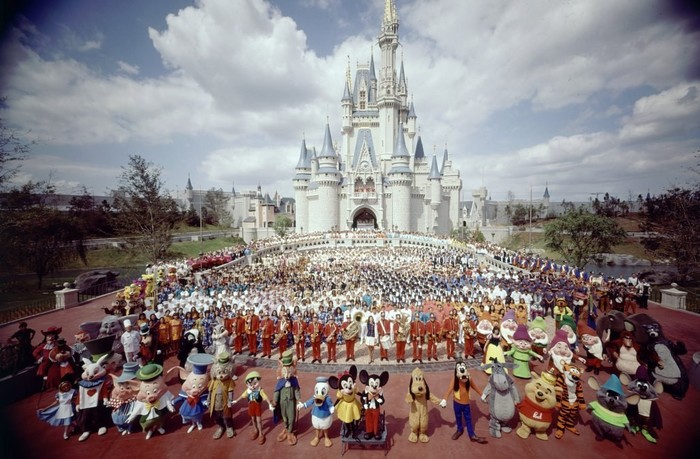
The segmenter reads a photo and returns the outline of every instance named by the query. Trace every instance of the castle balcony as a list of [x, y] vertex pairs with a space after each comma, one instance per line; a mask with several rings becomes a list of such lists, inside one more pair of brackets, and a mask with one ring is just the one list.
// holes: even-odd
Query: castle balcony
[[356, 203], [366, 202], [369, 203], [376, 203], [378, 199], [378, 193], [374, 192], [352, 192], [351, 195], [351, 199]]

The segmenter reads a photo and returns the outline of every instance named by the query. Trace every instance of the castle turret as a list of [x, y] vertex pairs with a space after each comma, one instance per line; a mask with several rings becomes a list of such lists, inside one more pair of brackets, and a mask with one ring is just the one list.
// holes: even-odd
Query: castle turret
[[441, 193], [442, 189], [441, 182], [441, 175], [439, 170], [436, 156], [433, 155], [432, 163], [428, 181], [430, 188], [430, 204], [431, 216], [430, 220], [431, 226], [430, 231], [435, 232], [439, 225], [438, 219], [441, 202]]
[[308, 223], [308, 203], [306, 194], [308, 189], [309, 183], [311, 176], [311, 151], [307, 150], [305, 139], [302, 140], [299, 158], [295, 171], [296, 173], [293, 180], [293, 184], [295, 192], [296, 212], [295, 211], [296, 219], [295, 231], [300, 234], [303, 227], [309, 228]]
[[323, 146], [318, 156], [318, 168], [315, 174], [315, 179], [317, 186], [319, 212], [310, 217], [309, 231], [329, 231], [335, 229], [338, 225], [339, 220], [338, 185], [340, 181], [340, 175], [338, 167], [338, 156], [335, 151], [333, 144], [329, 125], [326, 124]]
[[394, 143], [397, 139], [396, 128], [399, 124], [400, 97], [397, 93], [396, 60], [396, 50], [399, 43], [398, 36], [399, 22], [394, 0], [385, 0], [384, 16], [382, 22], [382, 28], [378, 40], [382, 55], [381, 60], [381, 68], [378, 87], [377, 106], [379, 110], [379, 119], [382, 120], [381, 126], [384, 130], [381, 134], [385, 142], [383, 148], [382, 159], [389, 160], [394, 150]]
[[398, 231], [410, 231], [410, 213], [405, 210], [410, 208], [411, 188], [413, 177], [413, 173], [409, 166], [410, 162], [410, 156], [405, 143], [403, 126], [398, 126], [396, 145], [391, 158], [391, 168], [388, 174], [391, 185], [392, 195], [392, 210], [393, 208], [392, 224]]

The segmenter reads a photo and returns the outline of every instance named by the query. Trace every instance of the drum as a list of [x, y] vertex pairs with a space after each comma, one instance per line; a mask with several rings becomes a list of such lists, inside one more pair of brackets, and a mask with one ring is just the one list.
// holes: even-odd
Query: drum
[[389, 349], [391, 348], [393, 344], [389, 335], [385, 335], [380, 338], [380, 343], [382, 348], [385, 349]]

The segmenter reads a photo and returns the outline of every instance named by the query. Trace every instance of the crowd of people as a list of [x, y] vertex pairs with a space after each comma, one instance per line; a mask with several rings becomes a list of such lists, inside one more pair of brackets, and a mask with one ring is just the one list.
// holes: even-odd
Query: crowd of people
[[[119, 339], [126, 362], [138, 369], [162, 364], [170, 356], [177, 356], [181, 367], [187, 367], [193, 352], [212, 355], [211, 359], [240, 355], [265, 359], [294, 355], [295, 361], [315, 364], [357, 361], [360, 353], [369, 366], [376, 362], [419, 363], [435, 361], [481, 359], [481, 363], [506, 362], [505, 356], [512, 355], [515, 376], [529, 378], [531, 359], [538, 359], [560, 374], [571, 361], [581, 361], [589, 371], [599, 372], [605, 353], [625, 366], [631, 351], [621, 335], [618, 351], [604, 349], [595, 331], [598, 316], [613, 311], [626, 316], [647, 305], [650, 286], [633, 276], [628, 279], [606, 278], [536, 257], [515, 253], [490, 244], [460, 244], [443, 239], [432, 241], [425, 235], [381, 234], [381, 238], [403, 237], [419, 244], [396, 244], [344, 246], [305, 251], [294, 250], [270, 251], [265, 256], [254, 256], [272, 244], [311, 241], [315, 237], [342, 239], [346, 235], [299, 235], [280, 240], [257, 242], [251, 247], [240, 248], [230, 264], [198, 272], [202, 264], [184, 261], [147, 267], [155, 282], [154, 296], [138, 301], [136, 314], [124, 319]], [[82, 383], [77, 365], [88, 337], [83, 329], [76, 334], [76, 344], [68, 346], [58, 327], [41, 330], [45, 340], [32, 351], [32, 359], [39, 362], [38, 374], [44, 378], [46, 387], [65, 388], [64, 382]], [[24, 322], [12, 338], [31, 351], [33, 332]], [[125, 310], [116, 300], [113, 313]], [[248, 264], [234, 262], [242, 257], [250, 257]]]

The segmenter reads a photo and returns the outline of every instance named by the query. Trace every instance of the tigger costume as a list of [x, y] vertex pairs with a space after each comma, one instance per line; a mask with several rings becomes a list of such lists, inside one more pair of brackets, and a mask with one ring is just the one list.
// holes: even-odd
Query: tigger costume
[[578, 411], [586, 409], [586, 404], [583, 397], [583, 393], [582, 384], [580, 380], [581, 374], [581, 370], [577, 367], [571, 364], [563, 363], [563, 372], [558, 375], [556, 382], [557, 406], [559, 410], [556, 425], [555, 438], [560, 439], [562, 438], [566, 429], [576, 435], [581, 434], [575, 427], [578, 420]]

